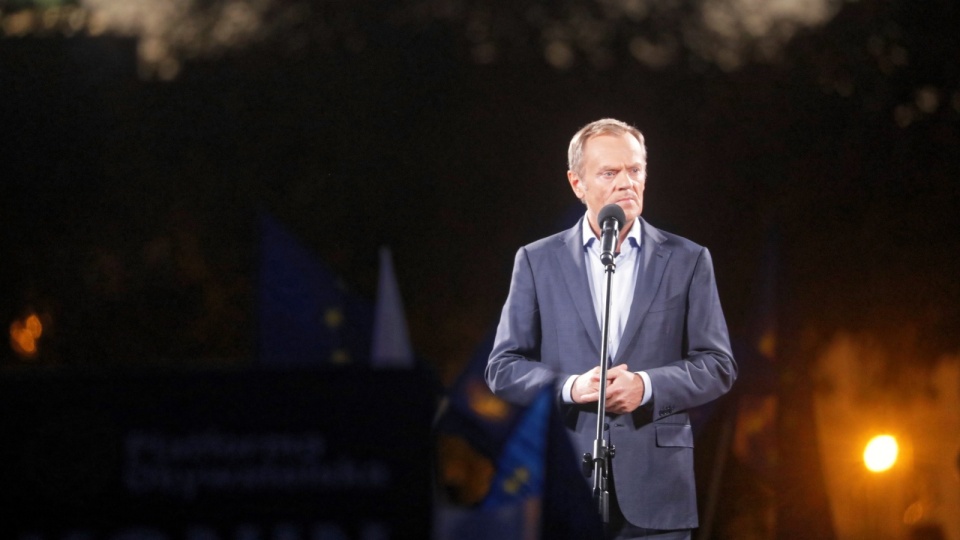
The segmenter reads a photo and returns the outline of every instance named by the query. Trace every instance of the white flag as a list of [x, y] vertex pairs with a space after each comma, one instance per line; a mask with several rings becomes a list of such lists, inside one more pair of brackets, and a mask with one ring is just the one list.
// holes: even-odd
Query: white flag
[[373, 327], [371, 358], [371, 365], [375, 368], [411, 368], [415, 364], [400, 293], [393, 267], [391, 251], [386, 246], [379, 249], [379, 277]]

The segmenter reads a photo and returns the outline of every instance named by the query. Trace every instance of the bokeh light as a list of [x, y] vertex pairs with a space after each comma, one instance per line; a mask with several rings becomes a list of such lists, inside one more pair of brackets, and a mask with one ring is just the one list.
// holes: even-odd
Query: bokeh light
[[[388, 19], [422, 27], [439, 21], [461, 30], [475, 64], [488, 64], [514, 57], [525, 57], [524, 49], [533, 45], [548, 64], [561, 72], [583, 62], [599, 69], [612, 68], [621, 54], [656, 70], [681, 61], [686, 54], [730, 72], [752, 61], [774, 61], [788, 43], [803, 29], [821, 26], [830, 21], [845, 2], [841, 0], [684, 0], [651, 4], [637, 0], [576, 0], [561, 8], [544, 1], [522, 11], [509, 4], [498, 6], [479, 0], [437, 0], [397, 6], [384, 11]], [[189, 59], [216, 57], [263, 41], [286, 42], [292, 52], [301, 48], [306, 41], [341, 44], [345, 48], [359, 53], [372, 38], [364, 29], [363, 10], [315, 9], [311, 0], [139, 0], [81, 0], [75, 5], [52, 0], [35, 0], [21, 5], [33, 7], [0, 14], [1, 35], [11, 37], [54, 33], [125, 36], [139, 38], [138, 58], [140, 75], [149, 79], [174, 80]]]
[[889, 435], [878, 435], [869, 441], [865, 449], [863, 456], [866, 468], [872, 472], [878, 473], [889, 470], [896, 462], [898, 457], [899, 449], [898, 443], [894, 437]]
[[42, 334], [43, 330], [42, 324], [39, 317], [36, 314], [32, 313], [22, 319], [18, 319], [11, 323], [9, 331], [11, 347], [20, 358], [30, 359], [36, 357], [38, 353], [38, 341]]

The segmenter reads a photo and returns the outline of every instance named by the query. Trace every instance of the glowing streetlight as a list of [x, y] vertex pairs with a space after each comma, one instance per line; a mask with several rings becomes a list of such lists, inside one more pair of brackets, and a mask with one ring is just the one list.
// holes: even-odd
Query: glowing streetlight
[[889, 435], [878, 435], [869, 441], [864, 451], [863, 457], [866, 468], [872, 472], [879, 473], [889, 470], [895, 463], [897, 459], [899, 450], [898, 444], [895, 438]]

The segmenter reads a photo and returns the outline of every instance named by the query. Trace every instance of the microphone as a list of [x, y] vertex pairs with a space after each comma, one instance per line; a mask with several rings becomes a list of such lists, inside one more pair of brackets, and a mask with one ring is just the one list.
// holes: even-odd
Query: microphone
[[608, 204], [601, 209], [598, 215], [598, 222], [601, 228], [601, 262], [606, 266], [614, 265], [614, 260], [615, 250], [620, 229], [626, 220], [624, 211], [618, 204]]

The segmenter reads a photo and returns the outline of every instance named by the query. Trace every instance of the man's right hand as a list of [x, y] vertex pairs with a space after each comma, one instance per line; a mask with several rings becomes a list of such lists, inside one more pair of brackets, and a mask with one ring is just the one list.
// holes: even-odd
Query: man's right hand
[[578, 376], [575, 380], [571, 389], [571, 398], [576, 403], [590, 403], [598, 401], [599, 397], [600, 375], [600, 367], [598, 366], [589, 371]]

